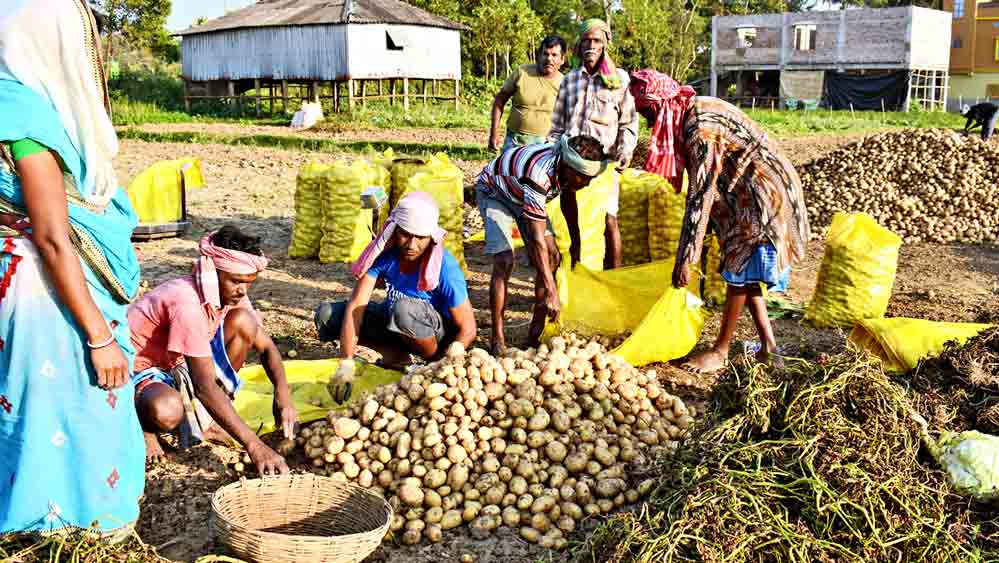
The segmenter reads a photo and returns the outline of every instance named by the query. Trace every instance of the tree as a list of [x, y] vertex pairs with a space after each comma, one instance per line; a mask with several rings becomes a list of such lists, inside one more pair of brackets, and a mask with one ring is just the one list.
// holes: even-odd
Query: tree
[[706, 33], [708, 21], [699, 11], [702, 0], [622, 0], [622, 12], [618, 15], [614, 41], [619, 64], [629, 69], [652, 68], [668, 74], [681, 83], [688, 78], [700, 52], [709, 45], [710, 38]]
[[107, 16], [106, 42], [107, 46], [107, 59], [109, 63], [113, 55], [114, 36], [121, 36], [132, 46], [136, 48], [152, 47], [162, 38], [166, 21], [171, 11], [171, 0], [97, 0], [96, 4]]
[[502, 54], [508, 71], [513, 62], [528, 61], [533, 60], [533, 52], [543, 33], [543, 24], [525, 0], [484, 0], [471, 12], [472, 40], [472, 53], [481, 59], [487, 75], [498, 76], [498, 56]]

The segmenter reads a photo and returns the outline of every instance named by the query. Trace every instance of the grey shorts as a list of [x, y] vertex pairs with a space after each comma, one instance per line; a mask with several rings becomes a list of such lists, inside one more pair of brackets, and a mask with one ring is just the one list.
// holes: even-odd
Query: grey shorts
[[[525, 244], [530, 242], [530, 231], [527, 226], [529, 221], [525, 216], [522, 209], [516, 209], [506, 202], [490, 195], [487, 188], [478, 185], [476, 192], [478, 206], [484, 225], [486, 245], [485, 252], [488, 256], [514, 250], [514, 226], [518, 229]], [[553, 228], [549, 218], [545, 229], [549, 235], [554, 236]]]
[[[402, 336], [418, 340], [435, 338], [439, 344], [454, 331], [449, 329], [440, 313], [436, 311], [429, 302], [403, 295], [399, 295], [392, 306], [383, 302], [370, 302], [365, 309], [359, 339], [363, 345], [384, 344], [395, 346], [405, 346]], [[320, 341], [329, 342], [339, 340], [348, 302], [341, 301], [320, 304], [316, 309], [314, 319], [318, 335]]]

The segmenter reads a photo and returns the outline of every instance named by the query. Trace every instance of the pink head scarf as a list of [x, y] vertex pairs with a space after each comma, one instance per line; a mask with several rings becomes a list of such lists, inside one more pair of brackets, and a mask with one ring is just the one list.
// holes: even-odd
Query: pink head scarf
[[438, 286], [443, 259], [443, 250], [442, 243], [447, 232], [439, 226], [439, 209], [431, 196], [425, 192], [410, 192], [402, 198], [375, 239], [369, 244], [352, 267], [353, 273], [358, 280], [365, 275], [379, 256], [394, 244], [393, 234], [397, 226], [414, 235], [431, 237], [433, 243], [422, 259], [418, 289], [422, 291], [431, 291]]
[[678, 194], [682, 189], [683, 175], [686, 163], [686, 149], [683, 138], [682, 121], [692, 98], [696, 95], [696, 91], [688, 85], [682, 86], [669, 76], [650, 69], [644, 69], [631, 74], [630, 89], [635, 101], [636, 107], [639, 111], [650, 109], [655, 113], [655, 120], [652, 124], [648, 155], [644, 166], [645, 170], [661, 176], [671, 182]]
[[219, 290], [217, 270], [238, 275], [247, 275], [259, 273], [266, 269], [268, 261], [265, 257], [244, 252], [224, 248], [214, 245], [210, 239], [216, 233], [212, 232], [205, 235], [201, 240], [199, 246], [200, 257], [195, 263], [193, 272], [196, 285], [200, 291], [203, 302], [211, 306], [213, 316], [222, 308]]

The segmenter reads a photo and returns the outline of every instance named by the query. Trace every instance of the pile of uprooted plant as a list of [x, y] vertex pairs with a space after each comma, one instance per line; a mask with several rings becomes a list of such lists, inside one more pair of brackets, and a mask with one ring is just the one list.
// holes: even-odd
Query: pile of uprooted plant
[[[920, 429], [911, 417], [913, 409], [935, 408], [947, 399], [934, 396], [945, 378], [968, 378], [969, 389], [977, 383], [970, 378], [986, 348], [998, 359], [999, 337], [994, 334], [973, 339], [964, 350], [950, 348], [936, 366], [924, 366], [906, 386], [886, 375], [877, 362], [858, 352], [849, 352], [819, 364], [792, 359], [780, 374], [760, 367], [737, 367], [718, 391], [713, 412], [675, 455], [660, 460], [655, 472], [659, 482], [650, 500], [641, 510], [610, 519], [574, 552], [577, 561], [662, 563], [686, 561], [731, 562], [946, 562], [995, 560], [999, 555], [999, 509], [951, 493], [944, 475], [921, 444]], [[931, 430], [962, 429], [960, 423], [951, 428], [932, 413], [922, 413], [934, 419]], [[969, 391], [966, 400], [973, 401], [979, 396]]]
[[44, 537], [30, 533], [0, 535], [0, 561], [7, 563], [168, 563], [170, 561], [157, 555], [152, 547], [145, 544], [134, 534], [119, 542], [108, 542], [101, 538], [100, 534], [92, 530], [78, 530], [55, 533]]

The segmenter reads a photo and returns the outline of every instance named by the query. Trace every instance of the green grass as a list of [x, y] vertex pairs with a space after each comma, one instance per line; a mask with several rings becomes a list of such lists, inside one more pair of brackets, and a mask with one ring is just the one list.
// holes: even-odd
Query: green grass
[[758, 109], [747, 110], [747, 114], [771, 134], [777, 136], [797, 136], [813, 134], [845, 134], [891, 128], [953, 128], [963, 126], [965, 120], [958, 115], [940, 112], [912, 111], [908, 113], [896, 112], [860, 112], [817, 110], [813, 111], [774, 111]]
[[418, 155], [431, 153], [444, 152], [453, 158], [468, 160], [489, 160], [496, 155], [482, 146], [463, 145], [440, 143], [416, 143], [381, 141], [365, 141], [349, 142], [281, 135], [233, 135], [191, 132], [155, 132], [129, 128], [118, 131], [119, 138], [154, 142], [165, 142], [195, 144], [222, 144], [235, 146], [268, 147], [290, 150], [317, 152], [345, 152], [362, 154], [373, 151], [380, 152], [390, 148], [398, 154]]

